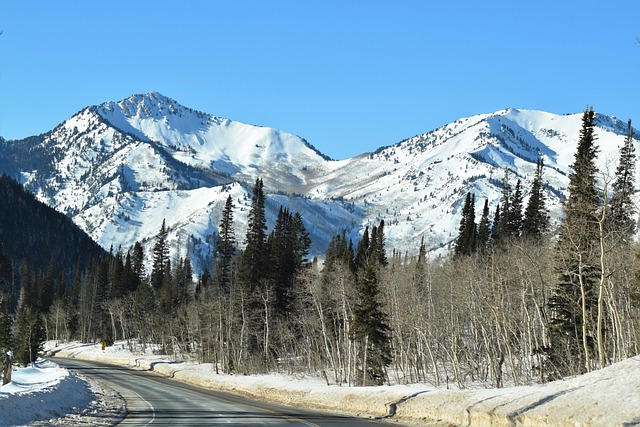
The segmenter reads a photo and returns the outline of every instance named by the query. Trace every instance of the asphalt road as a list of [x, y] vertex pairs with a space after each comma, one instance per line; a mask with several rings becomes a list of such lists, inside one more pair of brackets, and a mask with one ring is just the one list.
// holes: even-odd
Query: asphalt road
[[148, 372], [135, 370], [92, 362], [68, 359], [53, 358], [59, 365], [102, 382], [119, 392], [126, 401], [127, 415], [120, 425], [127, 426], [159, 426], [163, 425], [180, 426], [208, 425], [247, 426], [259, 425], [268, 426], [387, 426], [393, 425], [379, 421], [341, 416], [309, 411], [301, 409], [255, 401], [228, 393], [194, 387]]

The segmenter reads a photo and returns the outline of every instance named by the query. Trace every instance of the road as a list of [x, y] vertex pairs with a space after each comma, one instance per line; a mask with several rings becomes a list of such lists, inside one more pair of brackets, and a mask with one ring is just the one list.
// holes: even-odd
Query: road
[[85, 361], [59, 358], [51, 358], [59, 365], [102, 382], [116, 390], [126, 401], [127, 415], [120, 425], [127, 426], [183, 426], [206, 425], [249, 426], [253, 425], [272, 426], [386, 426], [392, 425], [380, 421], [361, 419], [310, 411], [252, 400], [227, 393], [190, 386], [149, 372]]

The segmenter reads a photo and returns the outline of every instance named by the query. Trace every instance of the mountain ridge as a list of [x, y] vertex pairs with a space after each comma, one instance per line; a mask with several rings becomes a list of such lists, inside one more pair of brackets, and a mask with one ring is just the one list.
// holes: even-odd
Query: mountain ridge
[[[271, 227], [280, 204], [301, 213], [314, 243], [312, 254], [322, 254], [330, 238], [344, 229], [355, 240], [364, 228], [385, 219], [388, 247], [402, 252], [417, 253], [422, 236], [435, 257], [447, 252], [456, 236], [462, 199], [469, 190], [475, 192], [478, 204], [488, 197], [493, 210], [499, 197], [505, 167], [512, 171], [513, 180], [522, 178], [526, 196], [537, 159], [543, 156], [551, 217], [558, 219], [581, 122], [581, 114], [564, 115], [514, 108], [459, 119], [454, 122], [347, 160], [332, 160], [300, 137], [267, 127], [248, 125], [194, 110], [156, 92], [85, 108], [44, 135], [0, 144], [0, 171], [10, 173], [44, 202], [66, 214], [105, 248], [116, 242], [126, 249], [137, 240], [146, 241], [147, 254], [163, 219], [167, 218], [173, 252], [195, 257], [194, 268], [209, 265], [222, 205], [230, 193], [235, 200], [236, 235], [244, 235], [252, 183], [261, 176], [268, 194], [268, 220]], [[626, 133], [626, 124], [615, 118], [598, 114], [596, 121], [602, 159], [615, 158]]]

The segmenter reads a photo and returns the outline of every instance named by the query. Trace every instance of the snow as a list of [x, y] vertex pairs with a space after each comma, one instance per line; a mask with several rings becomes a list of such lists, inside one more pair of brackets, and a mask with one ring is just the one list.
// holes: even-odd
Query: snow
[[[388, 418], [403, 423], [435, 425], [508, 426], [569, 426], [625, 426], [640, 425], [640, 356], [633, 357], [600, 370], [576, 377], [540, 385], [494, 389], [440, 390], [424, 384], [371, 387], [341, 387], [327, 384], [319, 378], [275, 374], [247, 376], [216, 374], [211, 364], [201, 364], [176, 360], [168, 356], [154, 355], [149, 347], [145, 353], [128, 351], [125, 342], [118, 342], [102, 352], [100, 344], [67, 343], [54, 348], [50, 342], [47, 347], [55, 356], [100, 361], [117, 365], [152, 371], [185, 383], [227, 391], [279, 403], [359, 416]], [[13, 385], [0, 389], [0, 407], [5, 425], [27, 422], [29, 416], [41, 417], [33, 407], [42, 408], [45, 394], [58, 396], [50, 400], [60, 405], [71, 406], [70, 399], [81, 399], [74, 406], [87, 407], [87, 385], [49, 362], [43, 362], [35, 369], [18, 370], [14, 374], [14, 382], [32, 384], [31, 388], [21, 389]], [[15, 403], [21, 410], [8, 410]]]
[[0, 426], [7, 426], [28, 424], [33, 425], [62, 425], [66, 426], [83, 425], [111, 425], [123, 417], [123, 405], [115, 393], [95, 383], [91, 383], [47, 360], [40, 359], [32, 366], [14, 368], [11, 382], [0, 387]]
[[[45, 136], [43, 145], [53, 157], [53, 171], [22, 171], [23, 180], [39, 199], [67, 215], [107, 250], [113, 245], [127, 251], [136, 240], [142, 242], [149, 262], [153, 242], [163, 219], [167, 219], [172, 247], [190, 255], [196, 275], [211, 263], [209, 258], [229, 185], [233, 185], [235, 233], [241, 246], [247, 219], [250, 190], [257, 177], [263, 178], [270, 217], [276, 216], [280, 203], [301, 213], [313, 241], [310, 256], [322, 256], [331, 237], [344, 230], [355, 239], [367, 227], [385, 221], [387, 250], [416, 255], [422, 238], [432, 258], [449, 252], [459, 227], [460, 210], [467, 192], [472, 191], [476, 197], [476, 213], [480, 213], [486, 198], [493, 213], [502, 194], [500, 184], [508, 167], [513, 185], [521, 178], [526, 204], [538, 157], [545, 159], [544, 181], [548, 184], [547, 202], [553, 222], [559, 219], [581, 126], [582, 114], [560, 115], [539, 111], [513, 108], [468, 117], [367, 154], [340, 161], [327, 161], [298, 136], [271, 128], [249, 125], [189, 109], [155, 92], [85, 109]], [[614, 173], [619, 149], [626, 137], [626, 125], [613, 117], [596, 114], [599, 175]]]

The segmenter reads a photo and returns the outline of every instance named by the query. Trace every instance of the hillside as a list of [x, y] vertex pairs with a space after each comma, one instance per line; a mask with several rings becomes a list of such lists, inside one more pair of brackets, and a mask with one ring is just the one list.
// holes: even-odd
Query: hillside
[[11, 261], [13, 273], [17, 275], [23, 259], [27, 261], [32, 272], [46, 272], [52, 261], [55, 272], [64, 273], [68, 280], [72, 280], [77, 265], [84, 268], [91, 259], [100, 257], [105, 254], [104, 250], [97, 244], [67, 216], [54, 210], [25, 191], [22, 186], [6, 175], [1, 175], [0, 180], [0, 239], [4, 255]]

